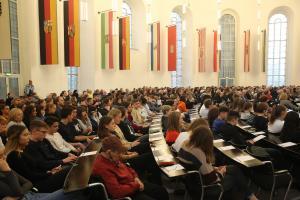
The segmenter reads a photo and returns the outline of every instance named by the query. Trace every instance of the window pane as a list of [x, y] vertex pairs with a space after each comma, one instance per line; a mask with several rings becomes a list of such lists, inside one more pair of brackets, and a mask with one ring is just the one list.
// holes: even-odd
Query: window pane
[[125, 2], [123, 2], [122, 5], [122, 16], [129, 16], [130, 20], [130, 48], [133, 48], [132, 32], [132, 12], [130, 6]]
[[11, 94], [11, 95], [15, 96], [19, 96], [19, 91], [18, 78], [16, 78], [12, 77], [14, 78], [9, 78], [9, 91]]
[[0, 77], [0, 99], [6, 99], [6, 92], [7, 88], [5, 87], [7, 87], [6, 82], [6, 78], [4, 77]]

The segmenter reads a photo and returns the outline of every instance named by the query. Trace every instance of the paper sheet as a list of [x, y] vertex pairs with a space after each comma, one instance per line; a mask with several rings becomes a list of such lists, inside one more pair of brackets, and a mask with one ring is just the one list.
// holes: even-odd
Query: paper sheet
[[161, 132], [157, 133], [154, 133], [149, 135], [150, 137], [151, 138], [156, 137], [163, 136], [163, 133]]
[[290, 142], [285, 142], [287, 143], [283, 143], [279, 144], [279, 146], [284, 147], [288, 147], [298, 145], [296, 143]]
[[246, 156], [238, 156], [234, 158], [238, 160], [241, 162], [243, 162], [255, 159], [255, 158], [249, 155], [244, 155]]
[[224, 140], [222, 139], [218, 139], [213, 141], [214, 144], [224, 142]]
[[250, 125], [246, 125], [244, 126], [240, 126], [241, 129], [245, 129], [250, 128], [252, 127]]
[[253, 132], [252, 134], [256, 136], [261, 135], [267, 134], [265, 132], [261, 131], [258, 132]]
[[163, 137], [152, 137], [154, 138], [149, 138], [150, 143], [151, 142], [155, 141], [159, 141], [163, 139]]
[[80, 157], [88, 156], [97, 154], [97, 151], [92, 151], [90, 152], [86, 152], [81, 154]]
[[231, 145], [228, 146], [220, 147], [219, 150], [223, 151], [235, 149], [235, 147]]
[[182, 170], [185, 168], [183, 166], [179, 164], [176, 164], [171, 166], [165, 167], [163, 168], [166, 169], [168, 171], [173, 171]]
[[256, 142], [266, 137], [267, 136], [261, 135], [258, 136], [253, 139], [251, 139], [255, 142]]
[[158, 161], [166, 161], [173, 160], [173, 156], [169, 154], [165, 155], [163, 155], [155, 157], [155, 160]]

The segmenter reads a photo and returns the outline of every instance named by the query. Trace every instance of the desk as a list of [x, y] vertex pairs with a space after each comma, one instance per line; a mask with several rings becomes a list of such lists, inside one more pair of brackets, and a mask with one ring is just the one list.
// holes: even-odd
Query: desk
[[97, 140], [93, 140], [86, 149], [84, 153], [88, 152], [97, 151], [97, 153], [92, 155], [79, 157], [76, 161], [76, 162], [69, 172], [65, 180], [65, 182], [63, 188], [64, 192], [66, 193], [83, 189], [87, 187], [88, 187], [89, 183], [90, 176], [92, 172], [93, 166], [93, 164], [96, 158], [101, 147], [101, 144], [99, 139]]

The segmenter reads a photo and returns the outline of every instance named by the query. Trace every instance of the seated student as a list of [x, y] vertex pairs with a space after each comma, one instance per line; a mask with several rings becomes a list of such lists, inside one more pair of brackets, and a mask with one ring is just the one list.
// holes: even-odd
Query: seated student
[[155, 113], [150, 110], [147, 99], [144, 97], [142, 97], [141, 100], [141, 113], [143, 117], [147, 120], [152, 118], [154, 115], [155, 117]]
[[245, 102], [243, 106], [243, 109], [241, 113], [240, 114], [241, 116], [241, 120], [245, 121], [250, 124], [254, 123], [253, 122], [254, 115], [252, 114], [253, 110], [253, 106], [251, 102]]
[[164, 134], [167, 130], [168, 126], [168, 117], [172, 110], [172, 107], [168, 105], [163, 105], [162, 108], [163, 115], [161, 119], [162, 130]]
[[184, 113], [188, 111], [186, 107], [186, 102], [185, 104], [186, 100], [186, 97], [185, 96], [181, 96], [177, 106], [177, 109], [182, 113]]
[[282, 92], [279, 97], [280, 103], [280, 105], [286, 106], [286, 107], [295, 111], [299, 111], [300, 109], [300, 107], [297, 106], [292, 103], [288, 98], [288, 97], [287, 93], [283, 92]]
[[83, 199], [83, 194], [79, 192], [68, 194], [64, 194], [62, 189], [56, 191], [52, 193], [40, 193], [32, 192], [33, 186], [31, 182], [12, 170], [5, 159], [4, 153], [5, 149], [0, 147], [0, 199], [9, 200], [23, 199], [24, 200], [72, 200]]
[[97, 108], [94, 106], [89, 106], [88, 112], [89, 110], [88, 116], [89, 114], [89, 119], [90, 119], [93, 131], [94, 132], [96, 133], [98, 129], [98, 127], [100, 120], [101, 117], [97, 111]]
[[271, 114], [270, 119], [268, 126], [268, 132], [276, 135], [280, 134], [281, 131], [283, 127], [284, 123], [284, 119], [287, 113], [287, 111], [286, 107], [282, 105], [279, 105], [274, 108], [273, 109]]
[[9, 106], [4, 104], [0, 104], [0, 116], [2, 116], [7, 120], [9, 120], [9, 114], [10, 110]]
[[[84, 149], [77, 148], [79, 149], [77, 149], [72, 145], [64, 140], [60, 134], [60, 133], [57, 132], [59, 127], [59, 119], [55, 117], [51, 116], [45, 120], [45, 121], [49, 128], [47, 134], [46, 133], [46, 138], [56, 150], [66, 153], [70, 153], [72, 152], [78, 154]], [[77, 144], [77, 146], [81, 146], [79, 145]]]
[[27, 128], [29, 128], [31, 121], [35, 119], [37, 116], [37, 114], [36, 107], [32, 105], [27, 105], [24, 110], [24, 114], [23, 121]]
[[[206, 185], [220, 182], [222, 183], [225, 194], [224, 194], [228, 199], [237, 200], [245, 199], [254, 200], [258, 199], [248, 187], [247, 184], [247, 180], [240, 169], [234, 166], [226, 166], [214, 167], [213, 165], [215, 160], [213, 150], [213, 135], [209, 128], [205, 126], [200, 126], [193, 130], [189, 140], [185, 142], [180, 150], [178, 155], [181, 162], [189, 165], [193, 165], [194, 170], [199, 170], [203, 177], [204, 183]], [[195, 183], [195, 187], [193, 190], [193, 199], [199, 198], [199, 189]]]
[[[69, 106], [65, 106], [61, 111], [61, 122], [60, 122], [58, 131], [64, 139], [65, 140], [70, 143], [76, 147], [78, 147], [76, 144], [78, 144], [78, 142], [84, 143], [89, 143], [94, 137], [95, 136], [76, 135], [76, 134], [75, 130], [74, 132], [73, 119], [76, 114], [76, 112], [73, 112], [73, 108]], [[84, 148], [84, 145], [80, 145], [82, 146], [79, 146], [81, 149]]]
[[297, 112], [291, 111], [289, 112], [288, 112], [284, 120], [284, 124], [281, 133], [280, 138], [282, 141], [283, 142], [289, 142], [300, 143], [300, 120], [299, 115]]
[[214, 133], [218, 133], [219, 132], [221, 127], [225, 124], [225, 121], [227, 117], [229, 110], [227, 107], [223, 106], [222, 105], [219, 109], [219, 113], [217, 118], [213, 121], [212, 128], [212, 129]]
[[186, 132], [181, 132], [177, 138], [174, 144], [172, 144], [173, 149], [178, 153], [182, 145], [185, 141], [189, 139], [190, 136], [192, 131], [199, 126], [205, 126], [209, 127], [209, 126], [208, 122], [204, 119], [200, 118], [196, 119], [189, 125], [189, 126]]
[[256, 108], [255, 111], [255, 115], [253, 121], [253, 125], [257, 132], [258, 131], [267, 131], [268, 127], [267, 110], [268, 112], [269, 107], [267, 103], [259, 103]]
[[170, 145], [174, 143], [179, 135], [183, 126], [183, 120], [180, 112], [174, 111], [170, 113], [168, 117], [168, 127], [166, 133], [166, 142]]
[[39, 161], [32, 155], [27, 153], [25, 150], [30, 140], [30, 134], [26, 127], [18, 125], [14, 125], [9, 128], [7, 133], [8, 139], [7, 143], [5, 147], [5, 153], [7, 156], [7, 161], [10, 167], [19, 174], [32, 182], [34, 187], [38, 188], [38, 191], [43, 193], [48, 192], [52, 192], [61, 189], [64, 183], [65, 178], [68, 172], [66, 169], [62, 169], [59, 165], [49, 170], [41, 169]]
[[112, 99], [110, 97], [106, 97], [104, 98], [102, 103], [103, 103], [102, 107], [100, 107], [99, 112], [100, 112], [102, 116], [106, 116], [111, 109], [112, 105]]
[[0, 139], [1, 139], [3, 144], [5, 145], [7, 141], [7, 137], [6, 134], [7, 130], [7, 126], [8, 120], [2, 116], [0, 116]]
[[93, 128], [91, 122], [91, 120], [89, 119], [86, 107], [82, 106], [78, 108], [77, 113], [77, 120], [78, 122], [83, 135], [89, 135], [93, 133]]
[[212, 128], [214, 120], [217, 119], [217, 118], [219, 114], [219, 108], [214, 106], [215, 107], [213, 107], [209, 110], [207, 120], [209, 124], [209, 127]]
[[[247, 138], [243, 135], [242, 134], [237, 126], [240, 116], [238, 112], [234, 111], [229, 111], [226, 122], [220, 129], [219, 133], [221, 134], [223, 139], [227, 141], [231, 141], [238, 145], [246, 145], [246, 142]], [[249, 140], [250, 143], [254, 143], [253, 142]]]
[[208, 118], [208, 114], [210, 109], [212, 105], [212, 101], [210, 99], [206, 99], [200, 109], [200, 110], [199, 114], [201, 118], [206, 119]]
[[128, 116], [128, 112], [126, 108], [122, 106], [118, 109], [121, 111], [121, 120], [119, 124], [117, 124], [123, 133], [127, 141], [132, 142], [138, 139], [141, 143], [149, 142], [149, 136], [148, 134], [144, 135], [137, 133], [136, 134], [133, 128], [127, 118]]
[[12, 108], [9, 114], [9, 123], [7, 125], [7, 129], [13, 125], [21, 125], [26, 127], [26, 126], [23, 121], [23, 111], [21, 109], [17, 108], [13, 108], [13, 110]]
[[130, 117], [129, 115], [128, 118], [135, 126], [134, 127], [136, 132], [139, 132], [143, 134], [148, 134], [150, 124], [147, 122], [141, 114], [141, 108], [140, 101], [137, 99], [136, 99], [132, 101], [132, 106], [131, 110], [129, 110], [128, 109]]
[[37, 120], [35, 120], [31, 122], [30, 127], [31, 134], [30, 137], [30, 141], [26, 148], [24, 152], [33, 156], [41, 169], [50, 170], [55, 167], [68, 164], [76, 160], [77, 158], [78, 157], [70, 153], [65, 153], [57, 150], [53, 147], [49, 141], [45, 139], [45, 137], [48, 132], [48, 126], [45, 122]]
[[114, 126], [114, 130], [110, 130], [112, 131], [118, 136], [124, 146], [129, 150], [131, 150], [141, 154], [151, 151], [149, 144], [150, 143], [140, 143], [139, 139], [135, 140], [132, 142], [128, 142], [125, 137], [122, 131], [118, 125], [121, 123], [121, 119], [122, 115], [121, 111], [118, 109], [114, 108], [113, 107], [107, 115], [107, 116], [112, 118], [113, 119], [116, 126]]
[[[144, 172], [148, 172], [149, 173], [152, 180], [156, 183], [161, 183], [160, 170], [157, 165], [155, 160], [154, 159], [152, 152], [144, 153], [139, 155], [137, 152], [133, 151], [133, 149], [131, 149], [122, 154], [122, 160], [127, 162], [137, 171], [141, 174], [144, 174]], [[121, 141], [116, 135], [114, 132], [116, 125], [114, 121], [111, 117], [107, 116], [105, 116], [101, 118], [99, 126], [98, 135], [101, 140], [102, 140], [107, 137], [111, 136], [115, 136], [116, 137]], [[128, 149], [124, 146], [124, 148]]]
[[93, 175], [101, 177], [106, 187], [109, 194], [112, 198], [123, 198], [129, 196], [134, 200], [146, 200], [150, 199], [163, 200], [167, 200], [169, 199], [167, 191], [163, 187], [150, 183], [146, 182], [142, 182], [135, 171], [124, 164], [121, 160], [121, 156], [126, 150], [123, 146], [119, 139], [113, 136], [109, 136], [102, 141], [102, 145], [101, 152], [96, 159], [94, 163], [93, 171]]
[[[59, 118], [60, 120], [60, 116], [58, 114], [57, 116], [56, 110], [57, 112], [57, 108], [56, 104], [52, 103], [48, 103], [46, 106], [46, 111], [45, 118], [50, 117], [48, 116], [53, 116]], [[61, 111], [62, 110], [58, 111], [61, 112]]]

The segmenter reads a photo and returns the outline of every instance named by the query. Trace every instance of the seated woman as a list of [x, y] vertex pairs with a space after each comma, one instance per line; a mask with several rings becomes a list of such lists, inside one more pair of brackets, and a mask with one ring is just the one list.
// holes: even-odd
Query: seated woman
[[300, 121], [299, 114], [293, 111], [289, 112], [288, 112], [286, 116], [284, 121], [284, 125], [281, 132], [280, 138], [282, 141], [283, 142], [289, 142], [300, 143]]
[[270, 119], [268, 126], [268, 132], [273, 134], [276, 135], [280, 134], [281, 131], [283, 127], [284, 123], [284, 119], [287, 113], [287, 111], [286, 107], [282, 105], [279, 105], [274, 108], [273, 109], [271, 114]]
[[93, 134], [93, 129], [91, 121], [88, 116], [87, 110], [85, 106], [82, 106], [77, 109], [77, 120], [78, 122], [83, 135], [88, 135]]
[[179, 135], [181, 131], [183, 124], [183, 120], [180, 112], [174, 111], [170, 113], [168, 117], [168, 128], [166, 134], [166, 142], [170, 145], [174, 143]]
[[37, 162], [33, 156], [23, 151], [29, 143], [30, 139], [30, 134], [26, 127], [18, 125], [14, 125], [8, 129], [7, 135], [8, 139], [5, 149], [5, 153], [7, 157], [7, 161], [9, 165], [15, 171], [22, 176], [31, 181], [36, 188], [41, 192], [52, 192], [61, 189], [63, 185], [66, 176], [69, 170], [62, 170], [61, 166], [57, 166], [52, 169], [48, 171], [40, 169]]
[[26, 126], [23, 121], [23, 111], [21, 109], [17, 108], [13, 108], [13, 110], [12, 108], [9, 114], [9, 123], [7, 125], [7, 129], [13, 125], [20, 125], [26, 127]]
[[36, 107], [33, 105], [26, 105], [24, 112], [24, 114], [23, 121], [27, 128], [29, 128], [30, 124], [31, 121], [36, 119], [37, 115]]
[[[256, 196], [250, 190], [247, 185], [247, 180], [240, 169], [234, 166], [227, 166], [213, 167], [214, 159], [215, 161], [213, 150], [213, 135], [209, 128], [205, 126], [200, 126], [193, 130], [189, 140], [185, 142], [180, 150], [178, 155], [181, 162], [186, 164], [190, 166], [191, 164], [195, 169], [192, 170], [198, 169], [203, 176], [204, 184], [207, 185], [219, 182], [223, 185], [224, 192], [226, 197], [229, 196], [231, 197], [227, 199], [239, 200], [243, 199], [256, 200]], [[196, 184], [195, 189], [192, 195], [195, 198], [197, 198], [197, 194], [199, 194], [199, 190]]]
[[186, 97], [185, 96], [181, 96], [177, 106], [178, 111], [181, 111], [179, 112], [184, 113], [188, 111], [188, 109], [186, 107], [186, 102], [185, 104], [186, 100]]
[[280, 103], [280, 105], [282, 105], [286, 107], [295, 111], [299, 111], [300, 109], [300, 107], [299, 107], [295, 105], [289, 100], [288, 95], [287, 93], [283, 92], [282, 92], [279, 97]]
[[252, 114], [253, 110], [253, 104], [250, 102], [245, 102], [243, 106], [242, 112], [240, 113], [241, 119], [242, 120], [248, 123], [249, 124], [253, 124], [254, 114]]
[[7, 119], [2, 116], [0, 116], [0, 139], [1, 139], [3, 144], [5, 145], [7, 141], [7, 136], [6, 134], [7, 130], [7, 123], [8, 123]]
[[122, 155], [127, 151], [122, 144], [118, 138], [114, 136], [109, 136], [102, 141], [102, 145], [101, 152], [96, 159], [94, 163], [93, 171], [93, 175], [101, 177], [105, 185], [110, 196], [114, 198], [123, 198], [129, 196], [134, 200], [146, 200], [150, 199], [161, 200], [167, 200], [169, 199], [167, 191], [163, 187], [150, 183], [146, 182], [142, 182], [135, 171], [124, 164], [121, 160]]
[[256, 108], [255, 111], [255, 115], [253, 121], [253, 125], [257, 132], [258, 131], [267, 131], [268, 129], [268, 121], [267, 117], [268, 113], [267, 110], [268, 112], [269, 107], [267, 103], [259, 103]]
[[199, 118], [195, 120], [190, 124], [190, 125], [187, 130], [187, 132], [181, 132], [177, 138], [175, 142], [172, 146], [175, 151], [178, 153], [182, 145], [185, 141], [189, 139], [190, 136], [192, 131], [199, 126], [205, 126], [209, 127], [208, 123], [205, 119]]
[[166, 133], [168, 126], [168, 117], [172, 110], [171, 111], [172, 107], [168, 105], [163, 105], [162, 108], [163, 115], [161, 119], [162, 130], [164, 134], [165, 133]]

